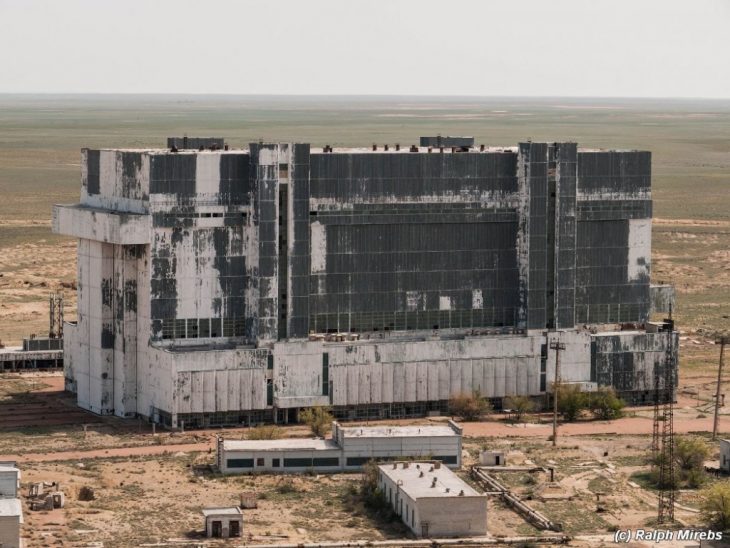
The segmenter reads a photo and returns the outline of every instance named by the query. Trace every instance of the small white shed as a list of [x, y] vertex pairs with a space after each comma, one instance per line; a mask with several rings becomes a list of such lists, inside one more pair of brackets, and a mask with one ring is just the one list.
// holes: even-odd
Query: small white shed
[[237, 507], [224, 507], [220, 508], [204, 508], [202, 512], [204, 516], [206, 536], [210, 538], [224, 538], [241, 537], [243, 528], [243, 518], [242, 511]]
[[0, 497], [9, 497], [13, 498], [17, 497], [20, 484], [20, 470], [16, 467], [0, 463]]
[[3, 548], [23, 548], [20, 536], [20, 531], [23, 518], [21, 504], [20, 500], [16, 498], [0, 498], [0, 546]]

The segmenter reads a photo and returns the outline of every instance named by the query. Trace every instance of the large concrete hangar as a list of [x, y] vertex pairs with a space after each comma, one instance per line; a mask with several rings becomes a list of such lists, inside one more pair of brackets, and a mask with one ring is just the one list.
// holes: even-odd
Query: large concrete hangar
[[254, 143], [244, 150], [230, 149], [219, 140], [183, 139], [156, 150], [82, 150], [81, 203], [54, 207], [53, 231], [78, 238], [78, 322], [65, 325], [64, 363], [67, 388], [76, 393], [79, 405], [96, 413], [146, 417], [171, 427], [293, 420], [301, 407], [329, 404], [339, 418], [414, 416], [444, 410], [451, 395], [475, 390], [492, 399], [514, 394], [539, 396], [549, 390], [555, 362], [554, 340], [560, 339], [562, 380], [596, 386], [612, 386], [629, 401], [651, 400], [655, 371], [677, 366], [677, 336], [670, 324], [648, 324], [652, 310], [661, 312], [671, 296], [666, 287], [650, 285], [651, 213], [651, 158], [649, 152], [579, 149], [575, 143], [521, 143], [515, 147], [474, 146], [473, 140], [440, 138], [409, 147], [314, 148], [307, 144]]

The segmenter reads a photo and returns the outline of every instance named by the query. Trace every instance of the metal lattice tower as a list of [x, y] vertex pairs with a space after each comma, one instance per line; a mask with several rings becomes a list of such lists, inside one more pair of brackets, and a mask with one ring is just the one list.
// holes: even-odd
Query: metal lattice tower
[[63, 293], [51, 293], [49, 297], [49, 338], [63, 338], [63, 310], [64, 306], [63, 301]]
[[656, 465], [658, 465], [660, 438], [659, 432], [660, 414], [660, 403], [662, 399], [661, 388], [661, 369], [658, 363], [654, 363], [654, 391], [653, 428], [652, 441], [651, 445], [652, 457], [652, 462]]
[[[659, 456], [659, 490], [658, 513], [658, 524], [674, 522], [674, 513], [676, 494], [674, 451], [673, 406], [674, 387], [673, 346], [673, 322], [670, 318], [665, 324], [668, 341], [663, 372], [663, 388], [662, 392], [663, 400], [662, 418], [661, 449]], [[657, 420], [654, 425], [659, 425]]]

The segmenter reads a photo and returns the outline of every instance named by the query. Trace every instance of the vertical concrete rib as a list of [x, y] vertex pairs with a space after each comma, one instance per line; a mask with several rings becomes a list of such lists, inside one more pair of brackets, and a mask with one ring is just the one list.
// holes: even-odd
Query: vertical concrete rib
[[278, 148], [276, 144], [267, 144], [251, 143], [250, 148], [251, 168], [250, 173], [253, 178], [254, 198], [254, 222], [258, 227], [259, 271], [259, 300], [257, 324], [257, 337], [263, 341], [276, 341], [278, 333], [278, 217]]
[[309, 330], [309, 292], [310, 258], [309, 202], [310, 188], [310, 144], [294, 144], [291, 148], [289, 171], [288, 216], [288, 272], [287, 333], [290, 338], [307, 337]]
[[546, 305], [545, 292], [547, 261], [546, 253], [547, 237], [547, 143], [518, 143], [518, 188], [521, 206], [519, 225], [518, 251], [520, 259], [520, 293], [525, 326], [528, 329], [540, 329], [546, 327]]
[[576, 233], [576, 212], [577, 150], [577, 143], [569, 143], [556, 143], [554, 147], [556, 170], [556, 213], [555, 224], [556, 228], [555, 257], [555, 316], [556, 328], [572, 328], [575, 324]]

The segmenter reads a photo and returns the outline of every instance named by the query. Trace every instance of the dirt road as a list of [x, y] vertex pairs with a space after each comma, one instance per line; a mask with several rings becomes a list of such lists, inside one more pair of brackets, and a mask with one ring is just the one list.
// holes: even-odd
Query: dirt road
[[[80, 451], [71, 451], [0, 455], [0, 460], [13, 460], [20, 463], [33, 462], [44, 462], [106, 458], [148, 456], [179, 453], [215, 451], [215, 436], [221, 434], [221, 430], [197, 431], [201, 437], [210, 436], [208, 441], [198, 443], [153, 445]], [[598, 435], [650, 435], [652, 431], [652, 420], [644, 417], [629, 417], [611, 421], [597, 421], [561, 424], [559, 428], [559, 437], [565, 438], [575, 436]], [[546, 438], [552, 434], [552, 425], [548, 423], [511, 424], [498, 421], [487, 421], [475, 423], [462, 423], [465, 437], [489, 437], [508, 438], [541, 437]], [[708, 432], [712, 430], [712, 416], [702, 419], [689, 419], [675, 418], [674, 425], [676, 433]], [[730, 432], [730, 417], [722, 417], [720, 423], [720, 432]], [[158, 434], [158, 436], [166, 436], [169, 434]]]
[[63, 461], [72, 460], [81, 460], [95, 458], [131, 457], [140, 456], [150, 456], [176, 453], [181, 452], [192, 452], [213, 451], [215, 444], [212, 438], [209, 442], [205, 442], [190, 444], [183, 444], [155, 445], [136, 447], [102, 449], [85, 451], [73, 451], [38, 453], [30, 453], [19, 455], [0, 455], [0, 461], [15, 461], [19, 463]]

